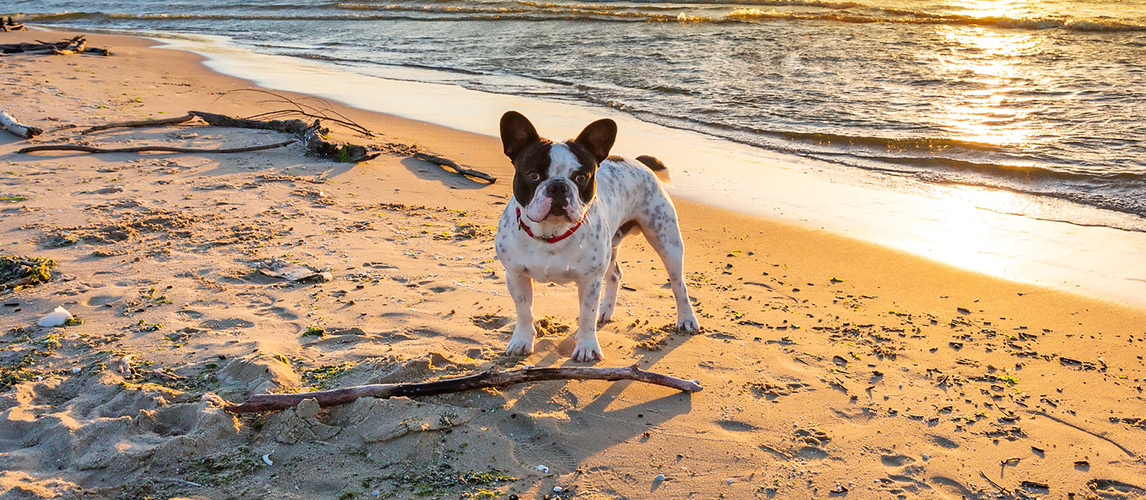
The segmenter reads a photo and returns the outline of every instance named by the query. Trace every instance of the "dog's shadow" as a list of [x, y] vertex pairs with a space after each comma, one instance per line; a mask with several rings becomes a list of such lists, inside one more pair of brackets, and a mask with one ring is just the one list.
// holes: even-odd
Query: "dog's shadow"
[[[518, 394], [507, 399], [515, 401], [510, 409], [521, 414], [546, 414], [558, 398], [566, 405], [561, 411], [568, 419], [559, 419], [543, 416], [521, 419], [515, 418], [504, 430], [516, 435], [532, 435], [530, 440], [519, 440], [519, 447], [527, 442], [536, 442], [544, 445], [515, 451], [516, 456], [534, 456], [543, 463], [568, 467], [553, 471], [563, 475], [578, 469], [589, 459], [617, 445], [637, 439], [640, 443], [653, 439], [657, 428], [676, 417], [691, 412], [693, 395], [669, 388], [644, 385], [639, 394], [619, 399], [634, 383], [631, 379], [612, 382], [590, 381], [568, 381], [558, 385], [552, 383], [527, 386]], [[569, 360], [573, 342], [572, 335], [564, 338], [550, 337], [538, 339], [534, 349], [545, 354], [533, 364], [538, 367], [581, 367], [586, 365]], [[631, 359], [642, 368], [654, 365], [674, 348], [687, 341], [687, 335], [681, 340], [678, 335], [660, 351], [651, 351]], [[572, 390], [571, 384], [610, 384], [586, 403], [576, 400], [576, 394], [585, 390]], [[611, 360], [596, 366], [626, 366]], [[538, 477], [537, 482], [548, 488], [548, 480]], [[625, 335], [623, 331], [611, 334]], [[641, 401], [632, 405], [632, 400]]]

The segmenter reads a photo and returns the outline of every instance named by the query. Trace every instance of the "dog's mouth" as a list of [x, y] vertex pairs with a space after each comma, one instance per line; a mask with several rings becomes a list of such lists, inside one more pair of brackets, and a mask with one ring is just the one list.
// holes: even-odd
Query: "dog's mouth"
[[568, 200], [557, 198], [552, 201], [549, 210], [545, 217], [544, 221], [549, 222], [557, 222], [563, 219], [566, 220], [572, 220], [571, 214], [569, 214], [568, 205]]

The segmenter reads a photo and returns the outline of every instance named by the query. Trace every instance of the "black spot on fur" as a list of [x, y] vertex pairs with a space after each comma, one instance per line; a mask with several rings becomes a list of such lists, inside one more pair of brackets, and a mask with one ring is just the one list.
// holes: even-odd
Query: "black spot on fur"
[[[513, 160], [515, 171], [513, 182], [514, 196], [522, 207], [529, 204], [535, 195], [536, 188], [549, 177], [551, 142], [542, 140], [520, 152]], [[537, 178], [536, 182], [530, 179], [530, 173], [537, 173]]]
[[596, 172], [599, 165], [590, 153], [582, 146], [575, 142], [571, 141], [566, 143], [570, 150], [578, 160], [580, 167], [572, 173], [572, 178], [576, 179], [578, 175], [585, 174], [587, 180], [583, 183], [576, 183], [579, 191], [579, 197], [583, 203], [587, 204], [594, 198], [596, 191]]

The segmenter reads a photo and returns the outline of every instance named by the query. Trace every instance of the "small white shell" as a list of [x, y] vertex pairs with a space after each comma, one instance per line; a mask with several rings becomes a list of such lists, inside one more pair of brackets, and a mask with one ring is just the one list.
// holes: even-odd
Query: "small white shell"
[[42, 327], [56, 327], [64, 325], [69, 320], [73, 317], [71, 313], [67, 311], [63, 306], [57, 306], [52, 313], [50, 313], [38, 321], [37, 324]]
[[536, 469], [544, 474], [548, 474], [550, 470], [548, 466], [544, 465], [538, 465]]
[[269, 466], [273, 466], [274, 464], [272, 460], [270, 458], [270, 453], [262, 455], [262, 460], [265, 464]]

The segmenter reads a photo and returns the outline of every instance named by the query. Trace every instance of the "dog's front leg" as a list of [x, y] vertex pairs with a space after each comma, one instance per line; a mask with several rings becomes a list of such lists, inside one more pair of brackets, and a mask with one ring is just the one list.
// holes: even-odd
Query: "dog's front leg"
[[598, 309], [604, 275], [596, 274], [578, 282], [580, 308], [577, 331], [575, 335], [575, 346], [571, 357], [573, 361], [582, 362], [587, 362], [604, 359], [598, 342], [596, 329]]
[[526, 356], [532, 353], [535, 336], [535, 329], [533, 324], [532, 301], [533, 297], [532, 280], [529, 276], [519, 272], [512, 272], [507, 270], [506, 277], [507, 287], [516, 309], [517, 322], [506, 351], [507, 356]]

